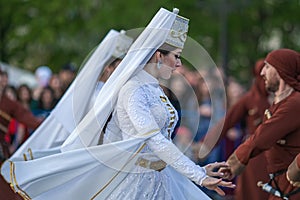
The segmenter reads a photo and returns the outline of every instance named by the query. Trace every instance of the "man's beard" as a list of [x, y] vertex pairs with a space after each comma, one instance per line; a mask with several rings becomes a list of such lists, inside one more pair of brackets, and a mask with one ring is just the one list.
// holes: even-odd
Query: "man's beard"
[[270, 82], [272, 81], [268, 81], [266, 85], [266, 89], [269, 93], [270, 92], [274, 93], [278, 91], [280, 82], [278, 81], [280, 80], [273, 80], [275, 81]]

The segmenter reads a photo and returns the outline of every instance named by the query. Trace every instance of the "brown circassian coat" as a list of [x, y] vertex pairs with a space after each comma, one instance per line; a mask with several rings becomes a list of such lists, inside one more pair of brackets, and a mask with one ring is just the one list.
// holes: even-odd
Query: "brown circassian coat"
[[[267, 169], [268, 173], [275, 173], [287, 169], [290, 164], [300, 152], [300, 118], [298, 117], [300, 112], [300, 92], [294, 91], [291, 95], [278, 103], [272, 105], [269, 109], [269, 117], [265, 116], [264, 121], [256, 130], [255, 133], [236, 149], [234, 153], [236, 156], [239, 162], [246, 165], [254, 158], [264, 153], [268, 162]], [[295, 189], [288, 181], [286, 177], [286, 173], [283, 173], [275, 177], [275, 178], [281, 191], [284, 193], [288, 193]], [[289, 199], [300, 199], [300, 193], [298, 193], [290, 197]], [[270, 194], [269, 199], [281, 199]], [[273, 182], [271, 186], [276, 187]]]

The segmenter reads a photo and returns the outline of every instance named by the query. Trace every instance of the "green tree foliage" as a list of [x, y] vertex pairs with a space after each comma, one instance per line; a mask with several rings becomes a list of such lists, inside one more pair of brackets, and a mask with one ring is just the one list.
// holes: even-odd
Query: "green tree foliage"
[[283, 47], [300, 50], [300, 16], [299, 12], [300, 0], [190, 0], [186, 1], [178, 0], [129, 0], [125, 1], [117, 0], [54, 0], [50, 1], [34, 0], [0, 0], [0, 60], [32, 71], [40, 65], [47, 65], [57, 72], [64, 63], [73, 62], [78, 68], [85, 57], [102, 39], [111, 28], [118, 30], [145, 27], [160, 7], [171, 9], [175, 7], [180, 8], [180, 14], [189, 18], [190, 22], [189, 36], [200, 43], [209, 53], [218, 66], [225, 68], [227, 74], [233, 76], [246, 83], [251, 79], [249, 72], [257, 59], [263, 57], [272, 49]]

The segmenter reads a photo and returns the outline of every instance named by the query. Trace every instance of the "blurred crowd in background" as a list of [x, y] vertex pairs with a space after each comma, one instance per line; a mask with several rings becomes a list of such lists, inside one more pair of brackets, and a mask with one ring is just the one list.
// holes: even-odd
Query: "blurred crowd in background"
[[[227, 109], [235, 103], [246, 92], [246, 88], [243, 86], [232, 77], [226, 77], [227, 83], [224, 90], [224, 83], [218, 82], [217, 72], [218, 68], [209, 71], [205, 70], [201, 71], [193, 70], [183, 66], [176, 70], [171, 79], [162, 86], [172, 102], [178, 111], [180, 119], [177, 125], [177, 129], [173, 135], [173, 140], [180, 150], [198, 164], [202, 166], [213, 162], [226, 160], [233, 151], [242, 141], [244, 132], [243, 124], [238, 124], [228, 132], [227, 137], [223, 138], [207, 157], [203, 159], [198, 158], [199, 144], [209, 129], [220, 119], [225, 115]], [[76, 69], [73, 65], [68, 63], [62, 67], [58, 73], [53, 73], [49, 67], [45, 66], [41, 66], [36, 69], [35, 75], [37, 86], [31, 87], [26, 84], [22, 84], [15, 86], [10, 84], [8, 72], [2, 71], [1, 76], [1, 83], [4, 89], [4, 94], [10, 98], [21, 103], [37, 117], [46, 118], [50, 113], [75, 78], [77, 73]], [[34, 132], [12, 118], [5, 138], [10, 147], [11, 154]], [[220, 198], [216, 193], [212, 193], [215, 199]], [[226, 199], [234, 192], [229, 190]], [[212, 106], [212, 98], [217, 101]], [[226, 98], [224, 102], [223, 96]]]
[[[20, 102], [24, 107], [32, 112], [36, 117], [45, 119], [49, 115], [51, 111], [55, 106], [76, 76], [76, 69], [73, 65], [68, 63], [64, 65], [58, 73], [53, 73], [51, 69], [47, 66], [41, 66], [36, 69], [35, 73], [36, 83], [37, 83], [33, 88], [30, 84], [23, 83], [19, 85], [15, 85], [11, 84], [10, 77], [7, 71], [1, 71], [0, 74], [1, 78], [0, 84], [4, 89], [2, 93], [11, 99]], [[11, 154], [15, 152], [18, 147], [34, 132], [24, 125], [25, 124], [20, 123], [14, 119], [12, 119], [9, 124], [8, 131], [5, 136], [6, 142], [10, 145], [9, 149]]]

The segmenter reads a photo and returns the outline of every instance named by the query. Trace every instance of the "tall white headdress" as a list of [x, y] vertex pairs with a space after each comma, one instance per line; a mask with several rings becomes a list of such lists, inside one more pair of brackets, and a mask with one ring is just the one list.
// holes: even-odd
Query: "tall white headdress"
[[115, 30], [110, 30], [106, 36], [87, 60], [76, 78], [51, 113], [40, 126], [13, 155], [11, 159], [19, 157], [23, 157], [23, 153], [28, 151], [29, 147], [33, 150], [43, 150], [56, 147], [62, 144], [65, 140], [73, 131], [87, 113], [88, 106], [98, 78], [103, 69], [109, 60], [120, 57], [124, 57], [133, 41], [133, 39], [125, 35], [124, 31], [119, 32]]
[[[66, 151], [89, 146], [97, 145], [99, 135], [115, 105], [118, 93], [121, 88], [131, 76], [142, 70], [144, 66], [159, 47], [166, 42], [176, 47], [182, 48], [185, 40], [184, 36], [188, 28], [187, 24], [188, 20], [177, 16], [179, 10], [175, 8], [173, 13], [165, 9], [161, 8], [145, 29], [139, 36], [130, 48], [127, 54], [101, 90], [96, 100], [95, 105], [91, 111], [86, 115], [73, 132], [66, 140], [61, 149], [62, 151]], [[182, 22], [186, 25], [181, 25]]]
[[[173, 24], [170, 31], [169, 32], [165, 42], [166, 43], [172, 46], [183, 49], [185, 41], [186, 41], [187, 37], [188, 27], [189, 19], [185, 18], [181, 16], [177, 15]], [[175, 8], [173, 11], [174, 13], [178, 14], [179, 10]]]
[[126, 31], [122, 30], [120, 32], [116, 38], [114, 51], [113, 52], [112, 57], [117, 58], [124, 58], [130, 47], [133, 42], [133, 39], [130, 37], [126, 35]]

